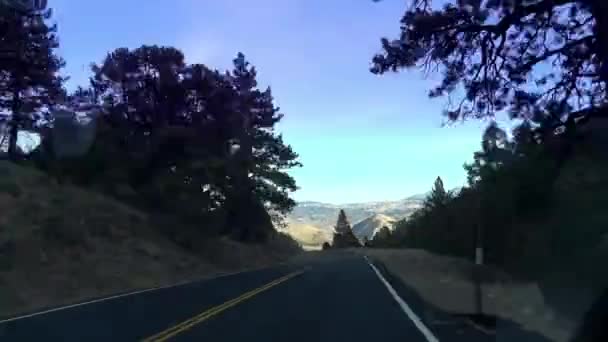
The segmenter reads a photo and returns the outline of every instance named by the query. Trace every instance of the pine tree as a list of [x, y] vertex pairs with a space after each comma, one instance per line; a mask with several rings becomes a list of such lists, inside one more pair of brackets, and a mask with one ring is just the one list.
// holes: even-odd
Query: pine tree
[[[92, 86], [103, 107], [102, 129], [97, 140], [96, 150], [108, 169], [117, 171], [107, 173], [119, 176], [118, 182], [127, 182], [130, 187], [143, 194], [145, 204], [159, 210], [177, 211], [194, 221], [213, 220], [214, 225], [230, 227], [225, 233], [229, 233], [235, 225], [223, 222], [224, 215], [230, 219], [228, 198], [238, 175], [228, 171], [228, 166], [233, 160], [232, 151], [240, 129], [240, 122], [236, 106], [239, 100], [235, 87], [229, 76], [200, 64], [186, 65], [181, 51], [171, 47], [142, 46], [132, 50], [121, 48], [110, 52], [101, 64], [93, 66]], [[250, 201], [244, 208], [255, 208], [257, 204]], [[118, 146], [118, 152], [106, 153], [101, 151], [115, 151]], [[110, 153], [113, 158], [105, 158]]]
[[147, 46], [145, 45], [133, 50], [120, 48], [108, 53], [102, 64], [91, 66], [94, 75], [91, 81], [94, 91], [102, 102], [107, 120], [126, 138], [128, 137], [127, 146], [133, 158], [137, 158], [152, 153], [164, 137], [164, 133], [170, 126], [183, 124], [186, 113], [185, 91], [180, 82], [180, 78], [185, 67], [183, 52], [171, 47]]
[[[531, 119], [539, 123], [549, 121], [556, 123], [567, 120], [574, 111], [582, 111], [590, 115], [598, 112], [594, 109], [607, 105], [608, 98], [608, 2], [604, 0], [560, 0], [506, 1], [452, 0], [441, 4], [428, 0], [411, 0], [400, 23], [401, 33], [395, 40], [382, 39], [383, 52], [374, 57], [372, 71], [378, 73], [422, 66], [427, 70], [439, 70], [443, 73], [442, 81], [428, 94], [432, 97], [456, 94], [463, 99], [449, 102], [446, 113], [450, 119], [490, 117], [501, 111], [509, 111], [513, 118]], [[552, 65], [548, 69], [541, 65]]]
[[481, 150], [474, 153], [474, 162], [463, 166], [467, 172], [469, 185], [474, 185], [483, 178], [488, 177], [502, 167], [513, 162], [515, 157], [515, 146], [508, 138], [507, 133], [502, 129], [493, 121], [486, 128], [482, 136]]
[[339, 213], [337, 222], [335, 227], [335, 231], [338, 233], [343, 234], [348, 233], [352, 229], [344, 210], [341, 209]]
[[391, 231], [387, 226], [383, 226], [372, 238], [372, 244], [375, 246], [380, 246], [385, 247], [389, 245], [390, 243], [391, 235], [392, 235]]
[[344, 210], [340, 210], [333, 237], [332, 247], [339, 248], [360, 247], [361, 244], [352, 231], [352, 229]]
[[425, 200], [424, 204], [425, 208], [430, 209], [442, 208], [448, 203], [452, 196], [449, 192], [445, 190], [443, 182], [441, 178], [437, 177], [432, 188], [431, 192]]
[[535, 134], [531, 125], [527, 119], [519, 125], [513, 129], [513, 148], [515, 156], [521, 158], [530, 155], [537, 145], [537, 142], [535, 138]]
[[51, 18], [53, 12], [49, 9], [18, 8], [10, 7], [3, 2], [0, 5], [0, 40], [1, 44], [0, 67], [0, 109], [11, 114], [8, 119], [9, 133], [9, 142], [8, 146], [9, 158], [14, 160], [18, 158], [18, 151], [17, 140], [19, 129], [31, 129], [43, 119], [49, 120], [48, 114], [52, 106], [63, 97], [62, 83], [63, 79], [57, 74], [64, 64], [62, 59], [55, 54], [55, 49], [59, 46], [56, 34], [57, 29], [55, 25], [48, 25], [46, 21]]
[[265, 224], [258, 229], [251, 226], [250, 219], [253, 214], [250, 208], [259, 208], [269, 214], [273, 219], [278, 220], [295, 206], [295, 202], [289, 197], [289, 193], [297, 189], [294, 179], [283, 170], [302, 165], [297, 160], [298, 155], [289, 146], [284, 143], [281, 135], [276, 134], [274, 127], [284, 117], [275, 105], [270, 88], [262, 91], [258, 87], [256, 78], [257, 74], [255, 67], [251, 66], [243, 54], [239, 53], [234, 60], [234, 70], [228, 75], [237, 94], [236, 105], [237, 121], [235, 138], [233, 142], [236, 152], [231, 160], [229, 172], [231, 180], [229, 223], [230, 229], [236, 229], [241, 239], [248, 239], [248, 230], [259, 230], [252, 235], [262, 237], [266, 235], [273, 226]]

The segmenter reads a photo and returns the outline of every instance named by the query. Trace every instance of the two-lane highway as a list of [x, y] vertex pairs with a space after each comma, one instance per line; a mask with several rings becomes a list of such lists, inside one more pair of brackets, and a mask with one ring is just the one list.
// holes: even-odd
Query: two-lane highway
[[[242, 273], [160, 289], [105, 299], [0, 322], [0, 341], [239, 341], [366, 341], [470, 341], [473, 336], [454, 328], [452, 337], [437, 336], [422, 320], [416, 312], [417, 308], [409, 306], [384, 278], [381, 273], [363, 257], [352, 255], [321, 262], [301, 263]], [[494, 338], [481, 339], [484, 335], [476, 334], [475, 341], [489, 340]]]

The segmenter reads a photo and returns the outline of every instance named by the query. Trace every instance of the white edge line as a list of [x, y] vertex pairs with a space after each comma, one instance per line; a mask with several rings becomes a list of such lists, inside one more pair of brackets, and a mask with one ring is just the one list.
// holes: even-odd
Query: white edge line
[[[262, 268], [239, 271], [231, 273], [222, 274], [209, 278], [203, 278], [195, 280], [191, 280], [178, 283], [135, 291], [112, 296], [100, 298], [93, 300], [49, 309], [42, 311], [1, 320], [0, 319], [0, 324], [8, 323], [9, 322], [32, 317], [72, 308], [96, 303], [100, 302], [148, 292], [165, 289], [176, 287], [202, 281], [207, 281], [243, 273], [262, 270], [272, 266], [262, 267]], [[281, 263], [273, 266], [275, 266], [283, 265]]]
[[405, 301], [401, 298], [390, 284], [382, 275], [369, 259], [366, 255], [364, 258], [369, 265], [376, 274], [380, 280], [386, 287], [388, 291], [399, 305], [404, 312], [413, 323], [424, 336], [428, 342], [440, 342], [437, 338], [424, 324], [421, 319], [417, 316]]

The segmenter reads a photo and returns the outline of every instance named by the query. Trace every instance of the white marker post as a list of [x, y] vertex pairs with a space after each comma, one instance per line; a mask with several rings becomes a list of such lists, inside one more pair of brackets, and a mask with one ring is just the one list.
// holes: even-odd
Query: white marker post
[[479, 246], [477, 246], [475, 250], [475, 264], [478, 265], [483, 265], [483, 247]]

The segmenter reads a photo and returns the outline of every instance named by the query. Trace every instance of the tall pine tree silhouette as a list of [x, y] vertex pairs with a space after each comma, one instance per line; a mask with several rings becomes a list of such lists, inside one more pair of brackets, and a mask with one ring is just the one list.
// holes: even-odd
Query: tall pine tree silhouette
[[41, 9], [13, 8], [2, 2], [0, 6], [0, 40], [2, 44], [0, 63], [0, 110], [11, 114], [8, 119], [9, 135], [8, 153], [11, 159], [18, 159], [18, 151], [17, 140], [19, 129], [31, 129], [44, 117], [43, 113], [49, 113], [49, 109], [63, 96], [62, 84], [63, 80], [58, 74], [65, 62], [54, 53], [59, 44], [56, 35], [57, 26], [46, 24], [52, 14], [51, 9]]
[[335, 228], [332, 245], [335, 248], [361, 247], [361, 244], [355, 236], [352, 231], [352, 229], [344, 210], [341, 209], [339, 213], [337, 222]]
[[441, 178], [437, 177], [434, 183], [433, 189], [429, 195], [425, 200], [425, 207], [431, 209], [441, 208], [446, 205], [451, 198], [451, 194], [445, 190], [443, 182]]

